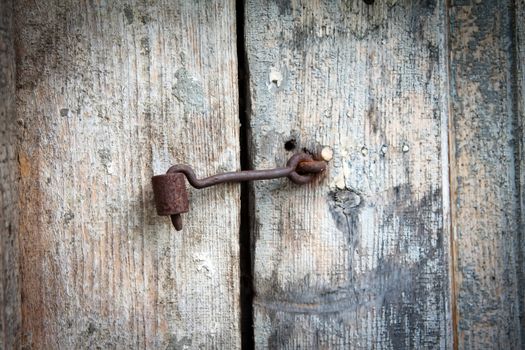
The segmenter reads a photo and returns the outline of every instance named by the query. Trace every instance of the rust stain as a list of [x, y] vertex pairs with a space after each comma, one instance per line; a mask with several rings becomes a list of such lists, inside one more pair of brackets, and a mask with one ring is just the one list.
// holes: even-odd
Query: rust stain
[[31, 166], [29, 161], [25, 153], [21, 152], [20, 152], [18, 157], [20, 174], [22, 178], [25, 178], [29, 177], [31, 170]]

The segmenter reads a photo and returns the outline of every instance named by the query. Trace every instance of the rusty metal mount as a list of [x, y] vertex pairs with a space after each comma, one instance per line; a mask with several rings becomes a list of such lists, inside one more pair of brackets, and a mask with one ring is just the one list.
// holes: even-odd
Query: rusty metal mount
[[192, 186], [198, 189], [204, 188], [227, 182], [241, 182], [257, 180], [263, 180], [287, 177], [293, 182], [297, 184], [305, 184], [311, 181], [315, 175], [324, 171], [327, 163], [324, 161], [314, 160], [312, 156], [306, 153], [299, 153], [292, 156], [287, 162], [286, 167], [261, 170], [250, 170], [234, 172], [229, 172], [215, 175], [202, 179], [198, 179], [190, 166], [181, 164], [170, 167], [166, 174], [153, 176], [152, 181], [155, 202], [158, 215], [165, 216], [171, 216], [172, 223], [177, 231], [182, 230], [182, 219], [180, 214], [189, 211], [189, 202], [184, 180], [184, 176]]

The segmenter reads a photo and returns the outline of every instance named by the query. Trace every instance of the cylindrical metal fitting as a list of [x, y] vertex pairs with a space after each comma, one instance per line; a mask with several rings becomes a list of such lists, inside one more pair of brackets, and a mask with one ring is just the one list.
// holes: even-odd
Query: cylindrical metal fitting
[[158, 175], [152, 177], [152, 183], [155, 202], [158, 215], [165, 216], [189, 212], [189, 202], [185, 182], [185, 176], [181, 173], [169, 173], [171, 174]]

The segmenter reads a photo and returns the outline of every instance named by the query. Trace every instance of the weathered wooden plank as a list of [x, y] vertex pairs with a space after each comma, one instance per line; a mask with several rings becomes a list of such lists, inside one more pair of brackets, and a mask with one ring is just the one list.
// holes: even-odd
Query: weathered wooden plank
[[516, 86], [517, 92], [516, 96], [517, 114], [517, 134], [518, 150], [517, 155], [519, 180], [518, 184], [519, 194], [520, 218], [518, 230], [519, 248], [517, 259], [518, 284], [518, 288], [521, 328], [521, 345], [525, 344], [525, 243], [525, 20], [525, 0], [514, 1], [515, 9], [513, 20], [514, 24], [515, 51], [516, 77]]
[[[284, 162], [294, 152], [304, 148], [315, 153], [326, 147], [333, 149], [333, 158], [324, 179], [313, 185], [298, 187], [282, 179], [255, 184], [253, 190], [255, 343], [260, 348], [449, 348], [452, 342], [448, 290], [448, 216], [447, 117], [446, 21], [444, 1], [377, 1], [370, 7], [362, 1], [251, 1], [246, 4], [246, 46], [250, 73], [251, 113], [251, 158], [255, 167], [270, 167]], [[284, 144], [293, 139], [297, 145], [294, 151], [285, 151]]]
[[154, 208], [150, 180], [151, 175], [164, 172], [171, 163], [184, 162], [195, 166], [199, 175], [239, 167], [237, 73], [234, 1], [33, 1], [17, 1], [16, 9], [17, 87], [18, 115], [24, 125], [19, 157], [21, 177], [21, 204], [24, 209], [20, 223], [24, 345], [35, 349], [114, 348], [239, 348], [239, 274], [238, 269], [239, 187], [232, 185], [191, 192], [191, 212], [185, 216], [185, 230], [176, 234], [167, 218], [157, 217]]
[[15, 63], [14, 38], [13, 33], [14, 27], [12, 19], [13, 11], [13, 4], [11, 0], [0, 0], [0, 7], [0, 349], [14, 349], [19, 347], [21, 318], [18, 258], [18, 203], [17, 188], [18, 168], [17, 155], [15, 150], [16, 140], [15, 88]]
[[523, 330], [520, 325], [516, 257], [519, 250], [519, 207], [517, 191], [519, 162], [515, 158], [518, 142], [514, 93], [514, 63], [512, 1], [480, 1], [476, 2], [454, 1], [450, 10], [451, 128], [451, 179], [453, 219], [455, 273], [455, 323], [458, 349], [476, 348], [521, 349], [523, 345], [520, 340]]

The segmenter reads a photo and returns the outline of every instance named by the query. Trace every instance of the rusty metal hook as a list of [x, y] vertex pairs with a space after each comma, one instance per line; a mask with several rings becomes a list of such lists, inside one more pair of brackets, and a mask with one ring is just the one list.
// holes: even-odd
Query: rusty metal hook
[[182, 219], [180, 214], [189, 211], [189, 204], [188, 197], [184, 181], [184, 176], [192, 186], [198, 189], [204, 188], [227, 182], [242, 182], [256, 180], [263, 180], [287, 177], [293, 182], [297, 184], [305, 184], [311, 181], [314, 177], [314, 175], [323, 172], [326, 168], [326, 162], [322, 161], [314, 160], [311, 155], [304, 153], [299, 153], [292, 156], [287, 162], [286, 167], [261, 170], [250, 170], [235, 172], [229, 172], [215, 175], [202, 179], [198, 179], [190, 166], [181, 164], [170, 167], [166, 174], [153, 176], [152, 181], [155, 202], [158, 215], [171, 216], [172, 223], [177, 231], [182, 230]]

